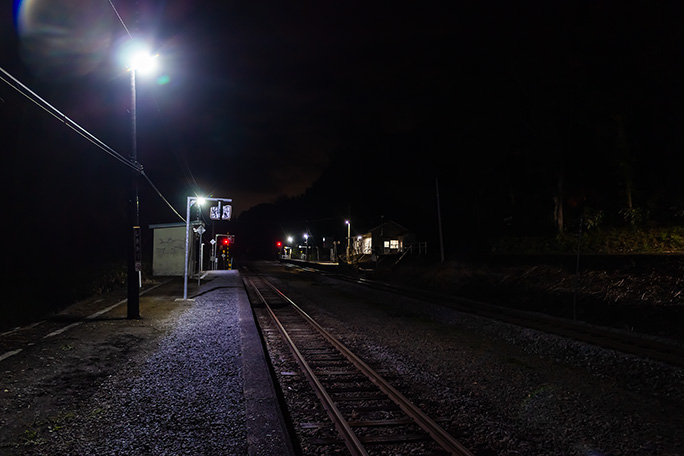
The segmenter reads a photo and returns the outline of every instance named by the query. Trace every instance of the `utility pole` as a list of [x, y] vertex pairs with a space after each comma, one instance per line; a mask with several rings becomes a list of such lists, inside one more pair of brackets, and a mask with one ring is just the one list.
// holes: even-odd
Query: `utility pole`
[[443, 263], [445, 259], [444, 254], [443, 235], [442, 230], [441, 207], [440, 203], [439, 186], [438, 180], [437, 176], [435, 180], [436, 182], [436, 188], [437, 208], [438, 222], [439, 236], [440, 250], [441, 262]]
[[[132, 227], [131, 247], [129, 251], [129, 256], [127, 278], [127, 319], [139, 319], [139, 292], [141, 277], [141, 239], [139, 213], [139, 182], [140, 170], [138, 169], [133, 178], [131, 194], [129, 201], [129, 222]], [[131, 157], [134, 164], [138, 167], [137, 150], [137, 125], [136, 112], [137, 108], [136, 91], [136, 71], [133, 67], [131, 71], [131, 117], [132, 139], [132, 152]]]

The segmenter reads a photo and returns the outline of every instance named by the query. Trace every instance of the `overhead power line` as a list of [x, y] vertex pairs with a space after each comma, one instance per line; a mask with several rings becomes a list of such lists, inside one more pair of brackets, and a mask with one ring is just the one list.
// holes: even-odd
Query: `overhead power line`
[[142, 174], [152, 188], [158, 195], [176, 215], [184, 222], [186, 222], [185, 218], [179, 213], [163, 195], [154, 184], [149, 177], [143, 172]]
[[[194, 193], [199, 193], [199, 186], [183, 154], [178, 150], [177, 143], [172, 141], [171, 146], [178, 160], [186, 181], [192, 189]], [[112, 9], [129, 38], [132, 38], [132, 34], [130, 31], [121, 15], [115, 6], [112, 0], [108, 0]], [[153, 93], [153, 97], [157, 111], [162, 121], [168, 138], [170, 133], [166, 127], [166, 123], [161, 115], [161, 110], [156, 98]], [[174, 212], [178, 213], [174, 209]]]
[[142, 166], [138, 163], [131, 160], [120, 154], [90, 133], [31, 90], [7, 72], [4, 68], [0, 67], [0, 79], [6, 83], [28, 99], [83, 137], [114, 158], [138, 173], [142, 173]]
[[121, 163], [143, 176], [158, 195], [181, 220], [186, 221], [163, 195], [154, 184], [144, 171], [142, 165], [136, 161], [132, 161], [119, 153], [72, 120], [34, 92], [6, 71], [4, 68], [0, 67], [0, 79], [35, 104], [83, 137], [100, 149]]
[[113, 0], [109, 0], [109, 3], [118, 18], [124, 29], [129, 36], [130, 37], [132, 36], [130, 32], [118, 11], [115, 7], [112, 1]]

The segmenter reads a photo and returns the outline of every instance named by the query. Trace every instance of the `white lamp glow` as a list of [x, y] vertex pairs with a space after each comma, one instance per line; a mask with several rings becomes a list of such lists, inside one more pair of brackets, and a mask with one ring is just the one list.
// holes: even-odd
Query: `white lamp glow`
[[138, 72], [146, 73], [150, 73], [154, 72], [157, 66], [157, 59], [158, 55], [151, 55], [148, 53], [143, 51], [139, 51], [132, 55], [129, 64], [129, 68]]
[[131, 39], [124, 43], [121, 47], [119, 55], [120, 61], [130, 70], [139, 73], [150, 73], [154, 72], [157, 66], [157, 59], [159, 55], [150, 53], [148, 46], [143, 41], [136, 39]]

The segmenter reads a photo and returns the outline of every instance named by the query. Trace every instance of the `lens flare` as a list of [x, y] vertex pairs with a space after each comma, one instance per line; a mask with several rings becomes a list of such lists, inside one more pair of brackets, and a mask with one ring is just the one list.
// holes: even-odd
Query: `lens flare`
[[170, 83], [170, 77], [167, 75], [163, 75], [159, 77], [158, 77], [156, 82], [157, 82], [158, 85], [165, 85], [169, 83]]
[[111, 13], [107, 2], [95, 2], [88, 0], [23, 0], [15, 4], [16, 21], [20, 42], [20, 54], [23, 60], [37, 77], [61, 80], [74, 79], [92, 72], [105, 58], [111, 42], [114, 28]]

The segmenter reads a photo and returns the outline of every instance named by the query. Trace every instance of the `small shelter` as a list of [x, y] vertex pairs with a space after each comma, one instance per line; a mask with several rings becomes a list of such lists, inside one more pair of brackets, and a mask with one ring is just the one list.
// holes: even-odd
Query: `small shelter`
[[[153, 254], [152, 267], [154, 276], [184, 276], [186, 224], [182, 223], [153, 224], [149, 226], [153, 231]], [[204, 226], [203, 222], [195, 221], [191, 221], [191, 228], [189, 244], [189, 269], [192, 275], [197, 267], [197, 254], [198, 248], [194, 229], [201, 225]]]
[[415, 242], [415, 234], [401, 225], [393, 221], [387, 221], [372, 229], [366, 234], [361, 236], [357, 241], [356, 251], [361, 254], [366, 255], [388, 255], [400, 253], [410, 246]]

